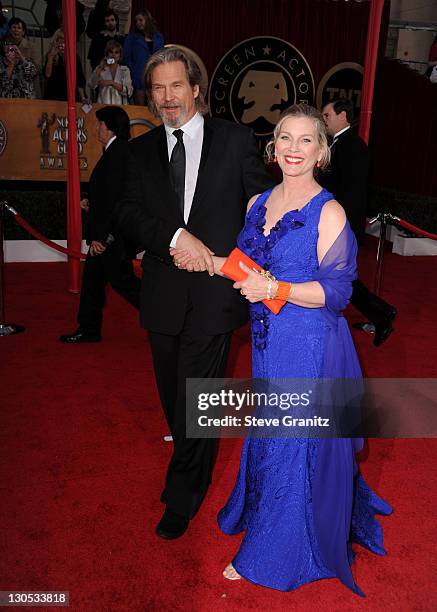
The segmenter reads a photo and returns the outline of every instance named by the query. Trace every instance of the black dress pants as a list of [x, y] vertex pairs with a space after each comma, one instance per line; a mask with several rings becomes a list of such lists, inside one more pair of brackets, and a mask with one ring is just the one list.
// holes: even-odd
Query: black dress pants
[[172, 336], [153, 332], [149, 332], [156, 379], [160, 396], [166, 419], [174, 441], [174, 448], [167, 472], [164, 492], [162, 498], [168, 509], [187, 518], [192, 518], [199, 508], [210, 484], [216, 446], [216, 439], [195, 439], [186, 437], [186, 378], [220, 378], [224, 377], [231, 339], [231, 333], [211, 336], [204, 334], [197, 325], [192, 307], [188, 306], [183, 330], [178, 336]]
[[384, 320], [390, 313], [393, 309], [393, 307], [368, 289], [358, 278], [352, 283], [353, 289], [351, 300], [351, 304], [373, 324], [377, 324]]
[[84, 266], [79, 309], [77, 320], [80, 328], [86, 333], [100, 333], [106, 296], [105, 288], [108, 282], [124, 298], [138, 310], [140, 306], [140, 291], [141, 281], [134, 274], [132, 261], [126, 257], [122, 246], [113, 242], [102, 255], [92, 256], [88, 253]]

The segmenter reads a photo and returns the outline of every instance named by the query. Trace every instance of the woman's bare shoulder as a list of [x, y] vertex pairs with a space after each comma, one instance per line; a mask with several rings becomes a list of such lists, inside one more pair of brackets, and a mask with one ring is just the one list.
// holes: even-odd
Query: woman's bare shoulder
[[323, 206], [320, 217], [320, 223], [319, 225], [328, 227], [332, 230], [335, 228], [342, 229], [346, 222], [346, 215], [344, 210], [342, 206], [335, 200], [333, 199], [326, 202]]

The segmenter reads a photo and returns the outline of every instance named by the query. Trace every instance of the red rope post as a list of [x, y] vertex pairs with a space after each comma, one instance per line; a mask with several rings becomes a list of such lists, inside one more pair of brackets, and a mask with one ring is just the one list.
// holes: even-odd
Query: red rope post
[[360, 118], [359, 136], [368, 144], [370, 129], [375, 78], [382, 13], [384, 4], [384, 0], [371, 0], [368, 29], [365, 61]]
[[[75, 3], [70, 0], [62, 0], [63, 27], [65, 39], [66, 67], [68, 98], [68, 109], [67, 113], [68, 125], [67, 160], [67, 245], [70, 250], [80, 252], [82, 236], [80, 200], [80, 188], [76, 111], [75, 107], [76, 91], [76, 26]], [[80, 261], [76, 258], [69, 257], [69, 292], [80, 293]]]
[[4, 238], [4, 233], [3, 229], [6, 206], [6, 202], [0, 202], [0, 337], [4, 337], [22, 332], [25, 328], [21, 325], [6, 323], [5, 318], [5, 290], [4, 267], [4, 252], [3, 248]]
[[380, 296], [383, 278], [384, 256], [386, 240], [387, 226], [387, 219], [386, 214], [382, 213], [380, 216], [380, 233], [377, 251], [377, 263], [375, 277], [374, 287], [374, 291], [378, 297]]

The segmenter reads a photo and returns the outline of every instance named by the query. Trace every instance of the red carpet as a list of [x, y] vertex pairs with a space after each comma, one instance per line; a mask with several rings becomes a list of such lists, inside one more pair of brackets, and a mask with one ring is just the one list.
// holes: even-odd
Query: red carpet
[[[74, 330], [78, 298], [67, 293], [65, 264], [11, 264], [7, 265], [8, 320], [27, 326], [24, 334], [0, 339], [2, 404], [0, 438], [1, 445], [0, 590], [70, 590], [70, 610], [111, 611], [181, 610], [185, 611], [246, 610], [433, 610], [437, 608], [435, 530], [437, 444], [435, 440], [371, 440], [360, 466], [369, 484], [395, 508], [392, 516], [382, 519], [387, 557], [377, 557], [360, 549], [353, 574], [367, 596], [363, 601], [333, 579], [312, 584], [291, 593], [281, 593], [242, 582], [228, 583], [220, 574], [238, 545], [238, 538], [221, 535], [214, 520], [232, 488], [238, 463], [240, 442], [232, 439], [222, 442], [213, 481], [208, 497], [186, 535], [175, 543], [158, 540], [153, 531], [162, 511], [159, 496], [171, 445], [161, 440], [166, 431], [154, 386], [146, 334], [138, 328], [135, 312], [111, 291], [106, 306], [103, 343], [95, 345], [69, 346], [57, 342], [57, 335]], [[435, 377], [437, 364], [435, 258], [405, 258], [387, 255], [384, 294], [400, 311], [394, 334], [384, 346], [375, 350], [369, 337], [357, 331], [355, 335], [363, 367], [367, 376], [392, 377]], [[234, 338], [231, 368], [236, 377], [250, 372], [247, 329], [238, 331]], [[362, 255], [363, 280], [371, 276], [375, 243], [370, 242]], [[348, 312], [350, 321], [360, 320], [356, 312]]]

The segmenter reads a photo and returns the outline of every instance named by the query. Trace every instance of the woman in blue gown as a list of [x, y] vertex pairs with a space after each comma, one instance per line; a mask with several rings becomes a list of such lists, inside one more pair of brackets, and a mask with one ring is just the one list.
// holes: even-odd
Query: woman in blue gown
[[[270, 149], [283, 173], [283, 183], [250, 200], [244, 228], [238, 237], [238, 247], [281, 282], [291, 283], [289, 297], [278, 315], [272, 314], [261, 301], [276, 293], [279, 284], [240, 264], [248, 276], [245, 280], [234, 285], [250, 303], [254, 378], [361, 378], [361, 371], [347, 324], [342, 314], [352, 292], [351, 284], [356, 275], [356, 242], [342, 208], [329, 192], [321, 188], [314, 178], [317, 167], [326, 167], [330, 160], [323, 121], [319, 112], [312, 107], [297, 105], [287, 111], [276, 127]], [[353, 556], [351, 544], [356, 542], [381, 555], [385, 554], [380, 526], [374, 515], [391, 513], [390, 507], [367, 486], [358, 471], [354, 455], [362, 447], [362, 441], [343, 438], [330, 439], [298, 438], [273, 439], [247, 437], [243, 447], [238, 478], [229, 500], [218, 516], [219, 527], [227, 534], [245, 533], [240, 547], [224, 574], [229, 580], [244, 578], [254, 583], [285, 591], [289, 591], [314, 580], [336, 577], [358, 594], [363, 594], [353, 579], [350, 567]], [[225, 259], [215, 257], [215, 269], [218, 273]]]

